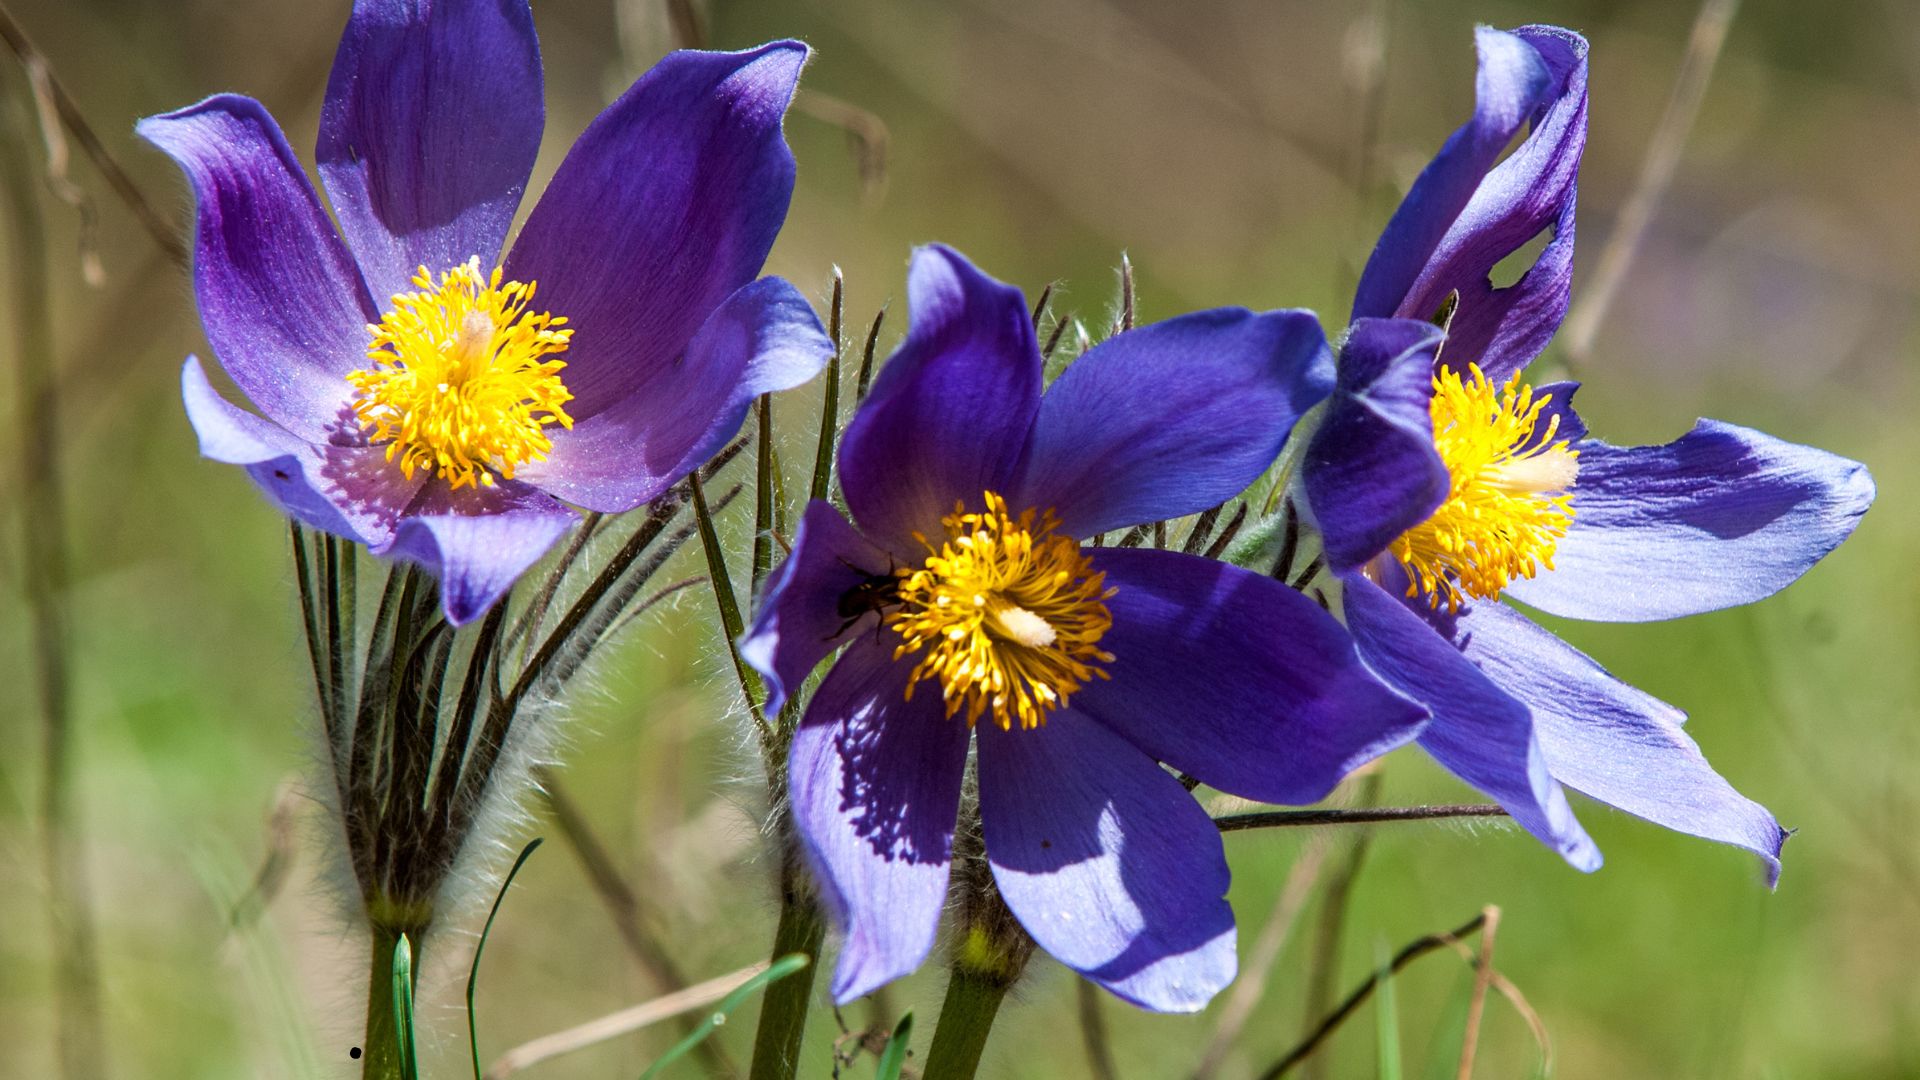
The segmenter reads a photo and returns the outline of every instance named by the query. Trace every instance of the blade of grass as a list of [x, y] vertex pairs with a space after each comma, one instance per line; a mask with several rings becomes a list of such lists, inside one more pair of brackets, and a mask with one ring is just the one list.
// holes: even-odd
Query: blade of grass
[[412, 947], [408, 936], [403, 933], [399, 937], [394, 951], [392, 965], [392, 1000], [396, 1026], [396, 1036], [402, 1080], [419, 1080], [414, 1021], [414, 977]]
[[844, 350], [842, 331], [844, 299], [844, 280], [838, 266], [834, 270], [829, 313], [829, 332], [835, 350], [826, 367], [818, 442], [809, 492], [810, 499], [825, 500], [829, 495], [838, 421], [842, 354]]
[[543, 843], [543, 838], [536, 837], [523, 848], [507, 873], [496, 896], [475, 947], [466, 990], [466, 1003], [471, 1055], [475, 1080], [480, 1080], [482, 1073], [479, 1054], [475, 1008], [475, 996], [480, 962], [493, 925], [508, 890], [517, 874], [530, 856]]
[[877, 1063], [875, 1080], [899, 1080], [908, 1054], [913, 1025], [913, 1014], [911, 1009], [904, 1014], [896, 1025]]
[[1493, 954], [1501, 911], [1497, 906], [1489, 905], [1483, 909], [1484, 921], [1481, 935], [1479, 955], [1476, 964], [1476, 976], [1465, 1029], [1456, 1080], [1470, 1080], [1476, 1055], [1479, 1030], [1487, 993], [1493, 974]]
[[725, 551], [720, 542], [700, 479], [697, 472], [688, 477], [697, 522], [728, 650], [747, 705], [757, 728], [764, 736], [771, 733], [763, 711], [764, 692], [758, 676], [746, 665], [738, 650], [737, 642], [744, 632], [744, 623], [726, 562]]
[[722, 1000], [707, 1020], [655, 1062], [641, 1075], [641, 1080], [648, 1080], [658, 1075], [669, 1065], [683, 1057], [725, 1023], [731, 1013], [764, 987], [796, 973], [807, 967], [811, 960], [804, 954], [790, 954], [773, 963], [766, 969], [744, 983]]

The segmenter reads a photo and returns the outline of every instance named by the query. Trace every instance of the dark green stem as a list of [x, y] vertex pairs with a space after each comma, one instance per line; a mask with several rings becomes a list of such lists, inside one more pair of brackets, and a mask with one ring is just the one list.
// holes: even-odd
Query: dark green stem
[[[362, 1045], [362, 1080], [399, 1080], [403, 1077], [398, 1030], [394, 1009], [394, 955], [401, 931], [377, 926], [373, 928], [368, 973], [368, 984], [365, 1028]], [[419, 961], [416, 949], [413, 968], [416, 984]], [[420, 934], [408, 934], [410, 942], [418, 942]]]
[[815, 961], [797, 973], [774, 983], [766, 989], [757, 1029], [748, 1080], [791, 1080], [796, 1074], [826, 925], [811, 890], [807, 886], [803, 871], [790, 860], [783, 873], [781, 911], [770, 956], [775, 959], [794, 953], [804, 953]]
[[971, 1080], [977, 1069], [999, 1008], [1013, 981], [1002, 973], [958, 963], [953, 968], [923, 1074], [923, 1080]]

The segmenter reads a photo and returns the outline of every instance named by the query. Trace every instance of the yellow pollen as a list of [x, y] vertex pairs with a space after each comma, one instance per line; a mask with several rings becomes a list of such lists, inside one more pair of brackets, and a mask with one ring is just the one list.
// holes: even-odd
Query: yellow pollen
[[553, 446], [546, 429], [555, 424], [570, 428], [573, 422], [563, 406], [573, 397], [559, 378], [571, 334], [563, 317], [527, 310], [535, 291], [535, 283], [503, 282], [500, 268], [483, 278], [477, 257], [442, 274], [437, 284], [423, 266], [412, 280], [418, 291], [396, 295], [378, 326], [370, 326], [369, 367], [349, 373], [347, 380], [359, 393], [351, 406], [372, 443], [387, 443], [386, 460], [395, 461], [410, 480], [418, 469], [442, 475], [453, 488], [495, 485], [495, 474], [511, 480], [518, 465], [543, 459]]
[[1446, 502], [1427, 520], [1399, 537], [1389, 548], [1409, 575], [1408, 597], [1426, 594], [1430, 605], [1456, 611], [1466, 596], [1495, 599], [1516, 577], [1532, 579], [1541, 567], [1550, 570], [1557, 541], [1565, 535], [1573, 516], [1571, 491], [1578, 475], [1578, 453], [1566, 439], [1555, 441], [1560, 416], [1550, 416], [1544, 431], [1535, 430], [1551, 395], [1536, 397], [1517, 374], [1497, 390], [1477, 366], [1470, 366], [1467, 378], [1449, 368], [1435, 375], [1431, 411], [1435, 444], [1451, 478]]
[[961, 505], [941, 521], [949, 534], [939, 547], [916, 534], [929, 553], [922, 567], [900, 569], [899, 609], [887, 616], [887, 624], [902, 636], [894, 658], [920, 654], [906, 692], [910, 700], [919, 682], [938, 680], [949, 718], [964, 710], [970, 727], [989, 712], [1002, 729], [1039, 727], [1091, 678], [1109, 678], [1102, 665], [1115, 659], [1097, 645], [1112, 623], [1105, 601], [1115, 594], [1073, 539], [1055, 534], [1058, 523], [1051, 510], [1039, 515], [1031, 508], [1014, 518], [1001, 495], [986, 492], [984, 513], [966, 513]]

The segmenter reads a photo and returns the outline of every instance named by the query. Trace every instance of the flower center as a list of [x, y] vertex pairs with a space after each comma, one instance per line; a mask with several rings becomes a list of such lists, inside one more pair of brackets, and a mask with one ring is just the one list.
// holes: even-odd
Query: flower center
[[439, 473], [454, 487], [495, 484], [495, 473], [510, 480], [519, 464], [544, 459], [552, 444], [546, 430], [551, 425], [573, 426], [564, 406], [572, 397], [558, 376], [565, 362], [551, 358], [566, 350], [572, 332], [561, 317], [527, 311], [535, 290], [534, 283], [503, 282], [500, 268], [483, 279], [477, 257], [441, 275], [437, 286], [424, 266], [412, 280], [418, 291], [396, 295], [378, 326], [370, 326], [369, 367], [349, 373], [346, 380], [360, 392], [351, 407], [373, 443], [388, 443], [387, 461], [397, 460], [409, 480], [417, 469]]
[[1058, 522], [1050, 509], [1037, 520], [1034, 508], [1012, 517], [1002, 496], [987, 491], [985, 513], [964, 513], [962, 506], [941, 520], [949, 535], [937, 549], [924, 535], [915, 535], [930, 551], [923, 567], [900, 570], [899, 607], [886, 621], [903, 639], [894, 657], [921, 654], [906, 691], [909, 700], [920, 681], [938, 679], [950, 718], [964, 706], [970, 727], [989, 711], [1002, 729], [1038, 727], [1091, 678], [1109, 678], [1095, 663], [1112, 663], [1114, 657], [1097, 646], [1113, 620], [1104, 601], [1114, 594], [1073, 539], [1055, 534]]
[[1429, 519], [1399, 537], [1389, 548], [1411, 578], [1407, 596], [1427, 595], [1430, 606], [1457, 610], [1465, 596], [1492, 600], [1516, 577], [1532, 578], [1541, 566], [1551, 571], [1554, 549], [1573, 519], [1571, 490], [1578, 474], [1578, 454], [1565, 439], [1555, 442], [1560, 417], [1551, 416], [1544, 431], [1536, 432], [1537, 423], [1552, 395], [1536, 397], [1518, 374], [1497, 390], [1475, 365], [1466, 378], [1448, 368], [1435, 375], [1431, 411], [1435, 444], [1451, 478], [1447, 499]]

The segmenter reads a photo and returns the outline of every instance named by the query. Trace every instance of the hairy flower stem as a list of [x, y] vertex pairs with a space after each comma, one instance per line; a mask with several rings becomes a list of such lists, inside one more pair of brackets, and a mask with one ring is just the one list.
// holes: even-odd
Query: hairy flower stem
[[1001, 972], [975, 968], [956, 962], [951, 974], [922, 1080], [970, 1080], [974, 1077], [999, 1008], [1013, 981]]
[[[402, 1073], [398, 1026], [394, 1010], [394, 955], [401, 931], [390, 927], [374, 926], [372, 935], [368, 972], [367, 1006], [364, 1036], [362, 1042], [363, 1080], [402, 1080]], [[418, 945], [420, 934], [408, 934], [415, 949], [413, 972], [416, 985], [419, 968]]]
[[959, 922], [961, 931], [954, 948], [949, 983], [923, 1074], [924, 1080], [972, 1080], [1004, 996], [1020, 978], [1036, 945], [1003, 901], [987, 864], [976, 805], [963, 808], [961, 828], [955, 833], [954, 866], [960, 900]]
[[803, 871], [790, 859], [782, 875], [781, 911], [770, 956], [776, 959], [795, 953], [803, 953], [815, 961], [795, 974], [770, 985], [765, 992], [756, 1033], [749, 1080], [791, 1080], [796, 1074], [826, 925]]

